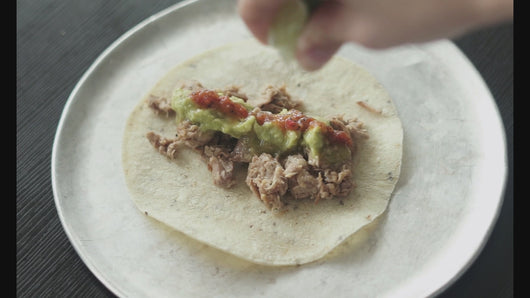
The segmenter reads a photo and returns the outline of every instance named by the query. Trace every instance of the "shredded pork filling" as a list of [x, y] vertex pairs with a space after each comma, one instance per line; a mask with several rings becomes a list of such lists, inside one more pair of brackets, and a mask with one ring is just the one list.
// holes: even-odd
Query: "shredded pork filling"
[[209, 169], [212, 173], [214, 184], [221, 187], [228, 188], [232, 187], [236, 182], [234, 176], [234, 161], [230, 157], [230, 153], [228, 149], [222, 146], [204, 146], [202, 154], [203, 157], [206, 161]]
[[[178, 124], [175, 138], [166, 138], [150, 131], [146, 136], [149, 141], [158, 152], [171, 159], [177, 158], [178, 146], [183, 145], [199, 152], [211, 171], [214, 184], [224, 188], [229, 188], [236, 184], [234, 170], [237, 164], [248, 164], [247, 176], [245, 182], [256, 196], [270, 209], [282, 209], [287, 201], [286, 194], [290, 194], [293, 199], [310, 199], [316, 202], [322, 199], [329, 199], [347, 196], [355, 186], [352, 176], [352, 166], [349, 161], [337, 168], [322, 166], [317, 162], [308, 158], [306, 154], [293, 154], [283, 158], [265, 153], [254, 156], [244, 142], [218, 132], [214, 133], [201, 131], [199, 126], [186, 120]], [[289, 109], [300, 106], [300, 102], [295, 102], [286, 91], [284, 86], [280, 88], [268, 86], [263, 93], [265, 97], [257, 108], [275, 113], [279, 113], [283, 108]], [[330, 124], [334, 129], [347, 132], [354, 141], [354, 145], [349, 149], [354, 154], [357, 141], [369, 137], [361, 124], [358, 120], [345, 120], [341, 117], [334, 117], [330, 120]], [[169, 101], [165, 98], [150, 96], [148, 100], [148, 106], [157, 114], [164, 114], [168, 116], [174, 114], [170, 107]], [[216, 90], [231, 95], [247, 100], [247, 96], [239, 91], [238, 87], [232, 86], [224, 90]], [[204, 87], [198, 82], [192, 81], [183, 83], [182, 87], [191, 90], [199, 90]]]
[[171, 159], [175, 159], [177, 155], [177, 149], [180, 143], [179, 139], [169, 139], [161, 136], [153, 132], [149, 132], [146, 136], [149, 141], [158, 152], [166, 156]]
[[258, 156], [254, 156], [249, 164], [246, 182], [255, 195], [271, 209], [280, 209], [285, 204], [281, 199], [286, 192], [288, 188], [287, 180], [284, 174], [284, 170], [277, 158], [275, 158], [269, 154], [264, 153]]

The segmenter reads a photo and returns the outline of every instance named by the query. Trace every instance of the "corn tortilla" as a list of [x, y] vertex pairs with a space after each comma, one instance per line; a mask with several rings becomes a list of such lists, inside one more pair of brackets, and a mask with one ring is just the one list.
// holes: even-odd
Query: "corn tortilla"
[[[126, 181], [133, 201], [141, 212], [197, 240], [251, 262], [275, 266], [304, 264], [322, 258], [347, 238], [382, 214], [386, 209], [400, 173], [402, 154], [403, 129], [395, 106], [386, 90], [370, 73], [345, 58], [335, 57], [319, 72], [306, 72], [285, 63], [274, 50], [252, 41], [233, 43], [205, 52], [178, 65], [159, 81], [140, 101], [127, 120], [123, 143], [123, 164]], [[353, 177], [357, 186], [348, 197], [320, 201], [316, 204], [309, 200], [292, 201], [285, 212], [279, 213], [271, 212], [251, 191], [245, 183], [246, 168], [237, 169], [238, 182], [233, 188], [225, 189], [215, 186], [206, 165], [198, 153], [184, 147], [179, 150], [177, 160], [170, 160], [156, 151], [144, 135], [151, 130], [165, 137], [174, 137], [176, 128], [175, 118], [157, 115], [145, 104], [150, 95], [170, 97], [179, 80], [196, 80], [209, 89], [222, 88], [231, 85], [241, 86], [240, 91], [248, 95], [250, 103], [257, 98], [267, 85], [285, 86], [293, 98], [303, 100], [303, 113], [324, 117], [343, 115], [346, 120], [356, 118], [364, 123], [370, 137], [362, 142], [354, 159]]]

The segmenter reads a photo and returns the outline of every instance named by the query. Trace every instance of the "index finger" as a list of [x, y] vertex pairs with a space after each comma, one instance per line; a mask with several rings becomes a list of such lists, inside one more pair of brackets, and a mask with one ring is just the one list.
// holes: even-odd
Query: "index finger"
[[237, 7], [239, 14], [251, 32], [258, 40], [264, 44], [267, 44], [268, 32], [273, 22], [274, 18], [284, 3], [292, 0], [239, 0]]

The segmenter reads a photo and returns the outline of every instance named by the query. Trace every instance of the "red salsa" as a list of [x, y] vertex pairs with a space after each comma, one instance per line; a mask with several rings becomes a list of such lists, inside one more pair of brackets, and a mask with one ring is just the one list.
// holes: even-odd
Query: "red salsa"
[[241, 119], [248, 117], [248, 112], [246, 108], [242, 105], [237, 103], [230, 100], [229, 96], [223, 95], [218, 95], [217, 92], [210, 90], [202, 90], [191, 93], [192, 100], [200, 107], [204, 109], [209, 108], [217, 110], [229, 116]]
[[[291, 110], [284, 114], [275, 114], [265, 111], [260, 111], [254, 114], [259, 125], [263, 125], [266, 122], [271, 122], [279, 127], [283, 130], [299, 131], [303, 133], [309, 128], [318, 126], [329, 141], [333, 144], [344, 144], [350, 146], [352, 145], [352, 140], [349, 134], [343, 131], [333, 129], [332, 127], [311, 117], [304, 115], [301, 111], [295, 110]], [[219, 95], [216, 91], [203, 89], [191, 93], [191, 98], [200, 108], [207, 109], [214, 109], [234, 118], [241, 119], [248, 117], [249, 113], [247, 109], [242, 105], [232, 101], [227, 95]]]
[[301, 112], [297, 110], [291, 110], [284, 114], [274, 114], [264, 111], [257, 112], [255, 116], [258, 124], [262, 125], [266, 122], [271, 122], [284, 130], [288, 130], [304, 132], [311, 127], [319, 127], [323, 133], [332, 144], [345, 144], [351, 147], [352, 143], [352, 140], [349, 134], [343, 131], [333, 129], [332, 127], [314, 118], [305, 115]]

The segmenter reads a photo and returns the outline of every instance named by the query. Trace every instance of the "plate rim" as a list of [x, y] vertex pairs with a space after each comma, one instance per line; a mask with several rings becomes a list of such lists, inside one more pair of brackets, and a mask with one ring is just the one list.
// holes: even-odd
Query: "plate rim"
[[455, 58], [465, 65], [464, 69], [472, 74], [471, 78], [475, 79], [475, 83], [479, 84], [482, 90], [488, 97], [488, 104], [491, 104], [495, 117], [494, 121], [498, 123], [501, 134], [502, 142], [501, 151], [503, 157], [502, 162], [502, 173], [498, 191], [494, 196], [497, 198], [495, 210], [490, 221], [485, 233], [480, 242], [471, 255], [460, 269], [444, 284], [439, 288], [430, 294], [429, 297], [441, 294], [450, 287], [467, 272], [468, 269], [473, 265], [484, 249], [489, 240], [499, 218], [505, 199], [505, 195], [507, 183], [509, 166], [508, 162], [506, 129], [502, 120], [501, 114], [494, 97], [484, 79], [478, 70], [469, 59], [455, 43], [445, 38], [447, 46], [452, 47], [456, 55]]
[[78, 242], [64, 216], [59, 200], [60, 191], [57, 181], [57, 157], [64, 124], [71, 107], [80, 89], [95, 70], [113, 51], [130, 37], [150, 24], [163, 17], [170, 14], [174, 11], [202, 0], [183, 0], [164, 9], [146, 18], [128, 30], [103, 50], [80, 78], [72, 90], [61, 113], [61, 116], [57, 126], [52, 147], [51, 160], [51, 174], [52, 190], [54, 197], [55, 208], [64, 231], [77, 254], [92, 273], [104, 286], [117, 296], [121, 297], [125, 294], [117, 287], [103, 277], [103, 273], [88, 259], [85, 256], [82, 252]]
[[[59, 121], [56, 130], [52, 148], [51, 161], [51, 179], [55, 205], [63, 229], [77, 254], [88, 268], [104, 286], [116, 295], [121, 297], [125, 294], [116, 286], [105, 278], [103, 273], [84, 255], [77, 238], [65, 218], [60, 204], [61, 192], [58, 185], [57, 179], [57, 159], [59, 148], [61, 141], [63, 128], [72, 105], [75, 101], [80, 88], [84, 85], [86, 81], [91, 75], [105, 60], [112, 52], [130, 37], [152, 23], [182, 8], [204, 0], [184, 0], [168, 7], [148, 17], [124, 33], [111, 44], [100, 54], [83, 74], [72, 90], [65, 104]], [[436, 289], [431, 287], [432, 291], [428, 296], [434, 296], [440, 294], [456, 282], [469, 268], [476, 260], [482, 252], [487, 243], [498, 220], [504, 201], [505, 194], [509, 169], [507, 151], [507, 141], [506, 130], [499, 110], [495, 100], [489, 88], [480, 73], [465, 54], [451, 41], [447, 39], [443, 39], [439, 42], [444, 42], [452, 48], [457, 57], [465, 66], [466, 71], [471, 72], [473, 77], [483, 90], [487, 93], [489, 101], [492, 105], [496, 118], [492, 119], [500, 124], [502, 141], [503, 167], [502, 180], [500, 186], [499, 193], [494, 196], [498, 198], [495, 211], [483, 236], [477, 248], [473, 250], [474, 252], [460, 268], [456, 274], [452, 275], [445, 283], [440, 285]]]

